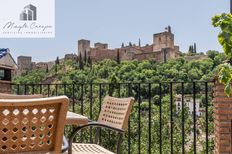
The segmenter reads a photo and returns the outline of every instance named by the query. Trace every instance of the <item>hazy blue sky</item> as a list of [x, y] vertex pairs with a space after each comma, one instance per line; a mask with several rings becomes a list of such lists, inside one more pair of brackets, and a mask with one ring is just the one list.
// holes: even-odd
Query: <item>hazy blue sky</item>
[[197, 43], [198, 52], [204, 52], [210, 49], [213, 49], [221, 51], [221, 48], [217, 41], [217, 37], [218, 29], [213, 28], [211, 25], [211, 17], [222, 12], [229, 12], [229, 0], [113, 0], [56, 0], [56, 37], [53, 39], [0, 39], [0, 48], [10, 48], [12, 54], [15, 58], [20, 55], [32, 56], [34, 61], [44, 61], [53, 60], [58, 56], [63, 57], [65, 53], [77, 53], [77, 40], [82, 38], [91, 40], [91, 45], [95, 42], [104, 42], [108, 43], [110, 48], [120, 47], [122, 42], [129, 43], [127, 42], [138, 43], [139, 38], [141, 38], [141, 43], [144, 45], [152, 42], [152, 34], [164, 31], [164, 27], [168, 25], [172, 25], [172, 30], [175, 35], [175, 44], [180, 46], [181, 51], [187, 51], [190, 44]]

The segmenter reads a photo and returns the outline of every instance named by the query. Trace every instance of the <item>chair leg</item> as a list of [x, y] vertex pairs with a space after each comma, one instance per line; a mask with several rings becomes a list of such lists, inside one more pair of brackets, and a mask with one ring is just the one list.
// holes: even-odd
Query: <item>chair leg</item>
[[117, 147], [116, 151], [117, 149], [116, 154], [120, 154], [121, 148], [121, 144], [123, 140], [122, 141], [123, 135], [124, 134], [119, 133], [118, 136], [119, 134], [117, 143]]

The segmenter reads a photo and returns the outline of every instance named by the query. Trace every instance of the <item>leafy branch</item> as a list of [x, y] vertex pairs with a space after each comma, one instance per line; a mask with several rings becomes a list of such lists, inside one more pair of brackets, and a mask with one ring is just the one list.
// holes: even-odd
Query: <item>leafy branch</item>
[[224, 52], [227, 57], [227, 63], [221, 65], [218, 76], [219, 76], [219, 82], [225, 85], [225, 89], [224, 90], [227, 96], [231, 96], [230, 95], [232, 91], [231, 85], [232, 75], [232, 14], [226, 14], [224, 13], [220, 15], [216, 15], [216, 16], [212, 18], [212, 23], [214, 27], [220, 27], [221, 31], [218, 36], [218, 40], [221, 45], [222, 45]]

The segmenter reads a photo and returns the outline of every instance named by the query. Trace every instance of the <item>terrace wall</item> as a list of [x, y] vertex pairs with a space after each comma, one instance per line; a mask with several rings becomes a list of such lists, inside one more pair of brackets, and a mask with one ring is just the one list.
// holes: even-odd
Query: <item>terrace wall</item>
[[215, 138], [215, 153], [218, 154], [232, 154], [232, 109], [232, 97], [227, 97], [224, 92], [224, 85], [221, 84], [217, 81], [216, 81], [214, 89], [214, 98], [213, 102], [214, 106], [214, 112]]

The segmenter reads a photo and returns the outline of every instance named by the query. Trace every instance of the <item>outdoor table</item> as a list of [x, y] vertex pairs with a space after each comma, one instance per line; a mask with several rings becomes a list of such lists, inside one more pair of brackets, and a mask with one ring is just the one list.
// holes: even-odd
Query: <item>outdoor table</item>
[[77, 126], [84, 125], [88, 124], [89, 119], [86, 117], [82, 115], [77, 114], [73, 112], [67, 112], [66, 121], [66, 125], [75, 125]]

